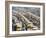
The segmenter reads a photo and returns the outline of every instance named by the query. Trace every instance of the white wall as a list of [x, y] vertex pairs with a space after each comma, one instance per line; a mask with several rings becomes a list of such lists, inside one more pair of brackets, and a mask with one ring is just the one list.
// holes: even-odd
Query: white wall
[[[0, 0], [0, 38], [5, 38], [4, 36], [5, 36], [5, 0]], [[46, 38], [46, 33], [45, 34], [44, 36], [43, 35], [41, 36], [16, 37], [16, 38]], [[28, 2], [31, 2], [32, 1], [32, 2], [45, 2], [46, 3], [46, 0], [19, 0], [19, 1], [28, 1]], [[45, 13], [45, 17], [46, 17], [46, 13]], [[18, 0], [17, 0], [18, 1]], [[46, 19], [46, 18], [45, 19]], [[45, 21], [46, 21], [46, 20]], [[45, 27], [46, 27], [46, 26]], [[46, 28], [45, 29], [46, 29]], [[45, 31], [46, 32], [46, 31]]]
[[0, 0], [0, 37], [4, 36], [5, 34], [5, 8], [4, 10], [5, 6], [4, 3], [5, 5], [4, 0]]

